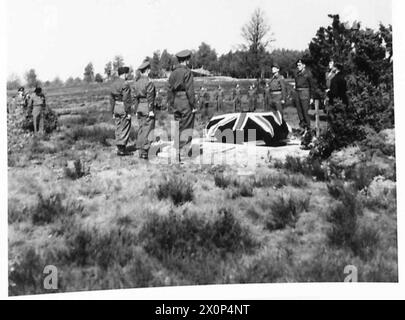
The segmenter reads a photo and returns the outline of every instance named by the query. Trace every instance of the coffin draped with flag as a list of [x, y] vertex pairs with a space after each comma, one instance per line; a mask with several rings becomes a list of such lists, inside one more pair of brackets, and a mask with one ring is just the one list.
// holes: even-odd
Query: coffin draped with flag
[[[215, 116], [210, 120], [206, 127], [206, 137], [212, 141], [227, 143], [240, 143], [247, 142], [251, 140], [262, 141], [268, 146], [274, 146], [286, 144], [287, 137], [291, 129], [277, 110], [273, 112], [251, 113], [234, 113]], [[255, 136], [249, 136], [249, 129], [257, 130]], [[233, 140], [229, 138], [233, 134]]]

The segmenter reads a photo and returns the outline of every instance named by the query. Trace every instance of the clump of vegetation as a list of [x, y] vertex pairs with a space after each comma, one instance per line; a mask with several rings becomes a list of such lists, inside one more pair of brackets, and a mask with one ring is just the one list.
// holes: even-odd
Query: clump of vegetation
[[43, 284], [43, 268], [47, 265], [42, 257], [36, 252], [34, 248], [31, 247], [22, 249], [19, 256], [9, 267], [9, 295], [13, 296], [16, 295], [23, 295], [44, 293]]
[[283, 229], [287, 227], [294, 227], [299, 218], [299, 214], [304, 211], [308, 211], [310, 202], [310, 198], [308, 197], [301, 198], [289, 196], [281, 196], [277, 197], [270, 205], [270, 212], [266, 218], [265, 227], [271, 231], [276, 230]]
[[54, 222], [59, 218], [67, 218], [77, 213], [81, 213], [83, 210], [82, 206], [72, 202], [65, 205], [62, 202], [62, 198], [63, 199], [61, 194], [52, 194], [48, 197], [44, 197], [43, 195], [39, 193], [37, 205], [31, 209], [30, 214], [33, 225], [41, 225], [48, 224]]
[[108, 139], [115, 139], [115, 133], [114, 129], [96, 126], [90, 127], [76, 127], [68, 132], [68, 137], [75, 141], [81, 140], [85, 140], [90, 142], [94, 142], [102, 144], [104, 146], [110, 146]]
[[248, 229], [242, 226], [240, 222], [236, 219], [230, 210], [222, 209], [214, 221], [210, 221], [195, 214], [177, 214], [173, 212], [166, 216], [154, 214], [150, 216], [141, 229], [139, 236], [147, 253], [158, 259], [168, 268], [182, 273], [186, 278], [191, 279], [197, 283], [210, 283], [220, 276], [221, 267], [229, 255], [239, 255], [252, 250], [257, 246]]
[[216, 186], [220, 188], [225, 189], [231, 186], [238, 186], [238, 181], [233, 177], [226, 175], [222, 172], [220, 173], [215, 173], [214, 176], [214, 182]]
[[170, 199], [177, 207], [187, 202], [193, 201], [194, 195], [193, 187], [190, 181], [189, 181], [184, 178], [174, 175], [165, 176], [163, 181], [158, 185], [157, 192], [157, 196], [159, 200], [166, 199]]
[[319, 181], [324, 181], [330, 179], [327, 170], [322, 165], [321, 161], [318, 159], [314, 159], [308, 158], [304, 159], [298, 158], [300, 157], [287, 156], [283, 164], [277, 164], [277, 166], [281, 166], [284, 169], [290, 172], [295, 174], [300, 173], [306, 176], [314, 177]]
[[79, 159], [76, 159], [76, 160], [69, 162], [67, 166], [64, 169], [65, 176], [73, 180], [75, 180], [87, 175], [89, 170], [85, 167], [83, 161]]
[[[51, 108], [47, 107], [43, 110], [44, 124], [44, 129], [45, 133], [51, 133], [58, 128], [58, 118], [56, 114]], [[24, 130], [33, 132], [34, 130], [34, 126], [32, 112], [28, 112], [25, 116], [23, 121], [22, 123], [22, 127]]]
[[66, 243], [67, 251], [65, 255], [65, 263], [74, 263], [80, 266], [96, 265], [105, 270], [114, 265], [126, 266], [133, 257], [134, 250], [136, 245], [136, 237], [128, 228], [114, 228], [107, 232], [103, 233], [94, 228], [86, 228], [80, 227], [66, 237]]

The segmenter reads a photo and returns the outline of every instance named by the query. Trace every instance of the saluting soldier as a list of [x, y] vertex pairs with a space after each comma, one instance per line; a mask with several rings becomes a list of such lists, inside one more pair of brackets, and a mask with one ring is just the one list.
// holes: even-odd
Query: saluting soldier
[[297, 68], [297, 72], [295, 74], [295, 97], [294, 101], [300, 121], [300, 125], [302, 129], [302, 133], [305, 134], [310, 131], [311, 127], [310, 118], [308, 113], [310, 105], [313, 103], [313, 99], [315, 91], [315, 83], [312, 74], [306, 67], [305, 61], [303, 59], [299, 59], [296, 63]]
[[283, 108], [285, 104], [287, 95], [286, 83], [284, 77], [280, 73], [280, 67], [277, 63], [273, 63], [272, 67], [272, 71], [273, 75], [269, 83], [269, 106], [275, 110], [279, 111], [282, 116], [283, 114]]
[[195, 107], [196, 102], [195, 99], [193, 75], [188, 65], [191, 55], [191, 50], [184, 50], [176, 54], [178, 62], [168, 80], [168, 100], [169, 110], [173, 110], [174, 114], [174, 120], [178, 122], [179, 130], [179, 134], [175, 142], [175, 146], [178, 156], [178, 160], [181, 161], [180, 152], [184, 147], [192, 141], [192, 131], [194, 126], [195, 114], [196, 110]]
[[218, 112], [223, 109], [224, 93], [224, 92], [221, 86], [219, 85], [215, 93], [215, 98], [216, 102], [217, 112]]
[[154, 110], [156, 94], [155, 84], [149, 79], [150, 67], [150, 62], [145, 60], [138, 69], [141, 74], [136, 80], [134, 84], [134, 93], [135, 105], [137, 106], [136, 113], [139, 125], [139, 128], [137, 136], [136, 146], [139, 151], [139, 157], [146, 160], [149, 158], [148, 153], [152, 142], [149, 136], [150, 132], [155, 128], [155, 117]]
[[234, 108], [234, 112], [240, 112], [242, 111], [241, 106], [241, 92], [239, 84], [236, 84], [236, 86], [233, 91], [233, 98]]
[[118, 74], [119, 78], [115, 80], [111, 86], [110, 99], [111, 112], [116, 125], [115, 136], [118, 156], [124, 156], [132, 154], [127, 151], [126, 147], [128, 142], [131, 128], [131, 110], [132, 104], [131, 89], [127, 79], [129, 71], [129, 67], [118, 67]]
[[36, 134], [38, 133], [43, 134], [44, 132], [44, 112], [46, 105], [46, 100], [41, 87], [36, 87], [33, 94], [31, 95], [30, 96], [28, 106], [29, 112], [31, 111], [32, 113], [34, 129], [34, 133]]

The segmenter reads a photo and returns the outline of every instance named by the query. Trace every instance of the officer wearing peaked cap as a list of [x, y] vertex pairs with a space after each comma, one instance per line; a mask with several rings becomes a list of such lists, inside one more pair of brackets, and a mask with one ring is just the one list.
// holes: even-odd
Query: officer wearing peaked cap
[[[178, 161], [181, 162], [180, 154], [182, 149], [186, 149], [185, 147], [191, 143], [195, 117], [196, 107], [193, 76], [188, 64], [191, 57], [191, 50], [184, 50], [177, 53], [178, 65], [176, 65], [168, 80], [167, 100], [170, 111], [174, 113], [174, 119], [178, 124], [179, 133], [175, 138], [175, 145]], [[189, 152], [185, 151], [188, 156]]]
[[136, 146], [139, 151], [139, 157], [145, 160], [149, 158], [149, 152], [152, 141], [150, 134], [155, 127], [155, 116], [154, 112], [156, 95], [156, 89], [154, 83], [149, 79], [150, 65], [150, 61], [144, 61], [137, 69], [140, 73], [134, 84], [133, 91], [133, 95], [135, 103], [136, 113], [139, 125], [137, 137]]
[[121, 67], [117, 69], [119, 78], [112, 83], [110, 95], [110, 100], [111, 112], [116, 125], [115, 134], [117, 149], [117, 155], [123, 156], [131, 154], [126, 150], [127, 143], [128, 143], [131, 126], [131, 108], [132, 104], [131, 91], [130, 87], [127, 81], [127, 76], [129, 72], [129, 67]]
[[286, 83], [284, 78], [279, 72], [281, 67], [276, 63], [272, 63], [272, 73], [273, 75], [269, 83], [268, 89], [269, 93], [268, 98], [268, 106], [274, 109], [274, 111], [279, 111], [282, 116], [283, 112], [283, 107], [285, 103], [287, 95]]

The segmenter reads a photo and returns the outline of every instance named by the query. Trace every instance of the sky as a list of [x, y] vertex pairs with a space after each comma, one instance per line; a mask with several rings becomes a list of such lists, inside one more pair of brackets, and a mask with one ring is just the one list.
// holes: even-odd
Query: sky
[[166, 49], [172, 54], [184, 49], [197, 49], [201, 42], [206, 42], [220, 54], [236, 49], [243, 41], [240, 28], [248, 21], [256, 8], [262, 8], [276, 40], [271, 44], [272, 48], [305, 49], [320, 26], [327, 26], [331, 21], [326, 15], [337, 13], [346, 21], [360, 20], [366, 27], [377, 28], [379, 23], [392, 24], [392, 7], [391, 0], [221, 0], [45, 0], [6, 0], [7, 62], [7, 76], [17, 75], [22, 79], [25, 72], [31, 68], [35, 69], [40, 80], [52, 80], [57, 76], [64, 80], [71, 76], [83, 76], [84, 67], [88, 62], [92, 62], [96, 72], [103, 74], [105, 64], [116, 55], [122, 55], [127, 65], [137, 67], [146, 56], [152, 56], [154, 51]]

